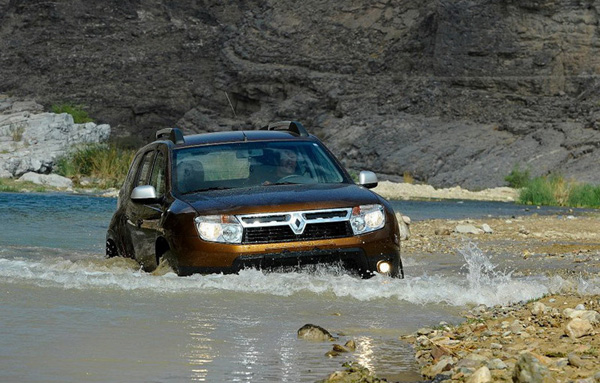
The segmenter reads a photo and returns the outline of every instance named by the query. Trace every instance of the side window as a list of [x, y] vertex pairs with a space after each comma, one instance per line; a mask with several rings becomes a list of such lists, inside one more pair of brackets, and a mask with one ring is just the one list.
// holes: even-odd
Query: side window
[[165, 191], [165, 158], [163, 152], [159, 151], [156, 156], [153, 168], [152, 173], [150, 184], [155, 187], [158, 196], [164, 195]]
[[124, 187], [128, 190], [131, 190], [133, 185], [135, 176], [141, 160], [142, 155], [139, 153], [137, 153], [134, 158], [132, 162], [124, 183]]
[[149, 178], [152, 165], [152, 161], [154, 156], [154, 151], [150, 151], [145, 153], [142, 159], [140, 166], [138, 170], [135, 186], [147, 185], [149, 182]]

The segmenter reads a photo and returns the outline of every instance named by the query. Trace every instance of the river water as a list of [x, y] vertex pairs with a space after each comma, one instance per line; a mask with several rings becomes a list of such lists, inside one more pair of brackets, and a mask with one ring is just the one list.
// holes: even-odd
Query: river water
[[[399, 280], [378, 276], [365, 281], [332, 268], [295, 273], [267, 273], [248, 269], [237, 275], [196, 275], [182, 279], [171, 273], [156, 275], [144, 273], [133, 261], [103, 258], [105, 230], [116, 205], [115, 199], [59, 194], [0, 194], [0, 382], [312, 382], [324, 378], [347, 361], [357, 361], [389, 380], [408, 382], [420, 381], [412, 349], [398, 337], [424, 326], [435, 326], [441, 321], [457, 323], [463, 310], [477, 304], [493, 305], [536, 298], [559, 288], [560, 283], [539, 276], [516, 278], [509, 272], [499, 272], [473, 243], [457, 250], [464, 258], [464, 267], [434, 268], [418, 259], [404, 258], [406, 279]], [[529, 214], [523, 207], [510, 204], [463, 202], [397, 202], [394, 206], [414, 219], [437, 218], [462, 218], [463, 213], [473, 216]], [[296, 331], [306, 323], [318, 324], [339, 337], [339, 344], [353, 338], [357, 344], [356, 352], [334, 358], [324, 356], [332, 344], [297, 340]]]

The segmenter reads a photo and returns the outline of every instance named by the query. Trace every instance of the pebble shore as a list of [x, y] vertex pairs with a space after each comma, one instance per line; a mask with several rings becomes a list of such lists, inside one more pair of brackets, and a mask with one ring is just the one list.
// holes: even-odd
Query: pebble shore
[[466, 321], [457, 327], [442, 323], [436, 328], [421, 328], [414, 334], [403, 338], [415, 346], [415, 357], [421, 367], [422, 377], [436, 381], [479, 383], [492, 382], [540, 382], [549, 383], [554, 382], [595, 383], [600, 382], [600, 313], [600, 296], [557, 295], [545, 297], [537, 301], [489, 308], [484, 306], [475, 307], [465, 314]]

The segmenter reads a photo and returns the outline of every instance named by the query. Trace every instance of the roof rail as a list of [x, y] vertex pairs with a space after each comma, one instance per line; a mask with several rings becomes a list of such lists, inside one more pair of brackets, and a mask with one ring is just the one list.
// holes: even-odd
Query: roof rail
[[299, 136], [304, 137], [308, 137], [309, 135], [307, 131], [300, 122], [294, 121], [280, 121], [278, 122], [274, 122], [270, 123], [266, 126], [262, 127], [261, 130], [283, 130], [295, 133]]
[[176, 144], [182, 144], [185, 142], [183, 134], [181, 130], [177, 128], [166, 128], [156, 132], [156, 138], [157, 140], [166, 138]]

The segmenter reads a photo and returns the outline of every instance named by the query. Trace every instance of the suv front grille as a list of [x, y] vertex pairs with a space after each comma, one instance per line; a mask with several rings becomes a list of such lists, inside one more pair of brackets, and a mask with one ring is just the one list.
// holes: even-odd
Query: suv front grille
[[349, 237], [354, 235], [349, 221], [351, 214], [351, 208], [309, 211], [274, 213], [237, 216], [244, 228], [244, 235], [242, 243], [266, 243], [300, 241]]

